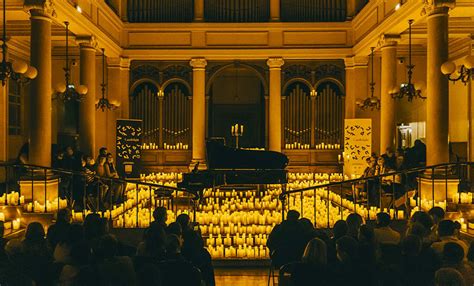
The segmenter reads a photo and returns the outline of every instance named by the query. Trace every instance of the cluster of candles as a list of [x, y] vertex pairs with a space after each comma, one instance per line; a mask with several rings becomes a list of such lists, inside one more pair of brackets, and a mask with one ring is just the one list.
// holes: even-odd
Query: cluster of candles
[[453, 202], [455, 203], [468, 204], [472, 204], [473, 200], [473, 194], [471, 193], [455, 193], [453, 197]]
[[[186, 144], [181, 143], [183, 142], [179, 142], [175, 144], [171, 144], [165, 143], [163, 145], [163, 149], [166, 150], [188, 150], [190, 145]], [[142, 143], [141, 145], [141, 149], [144, 150], [156, 150], [160, 149], [160, 148], [159, 144], [153, 143]]]
[[7, 229], [19, 230], [20, 228], [20, 218], [16, 218], [16, 219], [10, 221], [6, 221], [6, 218], [4, 213], [2, 212], [0, 212], [0, 221], [4, 222], [4, 229], [9, 230]]
[[58, 198], [55, 198], [51, 201], [47, 200], [45, 205], [40, 203], [36, 200], [34, 202], [30, 202], [26, 204], [23, 204], [23, 207], [24, 211], [29, 212], [41, 213], [44, 212], [53, 212], [57, 211], [61, 209], [67, 208], [67, 199], [63, 199], [56, 197]]
[[292, 149], [310, 149], [310, 144], [302, 144], [298, 142], [293, 142], [295, 143], [286, 143], [285, 145], [285, 149], [289, 150]]
[[267, 247], [263, 245], [255, 246], [250, 246], [246, 244], [236, 246], [231, 246], [227, 247], [223, 245], [217, 246], [216, 247], [210, 246], [207, 247], [213, 259], [233, 258], [237, 258], [242, 259], [242, 258], [251, 259], [268, 259], [269, 255], [269, 252]]
[[341, 147], [341, 145], [339, 144], [334, 144], [320, 143], [315, 146], [316, 149], [320, 150], [320, 149], [324, 150], [331, 149], [340, 149]]
[[239, 124], [236, 124], [231, 126], [231, 132], [232, 136], [242, 136], [242, 135], [244, 131], [244, 126]]
[[433, 207], [436, 206], [443, 208], [441, 209], [446, 209], [447, 203], [445, 200], [441, 201], [436, 201], [425, 199], [419, 199], [418, 201], [413, 198], [410, 198], [409, 201], [410, 206], [412, 209], [412, 214], [414, 209], [418, 210], [421, 209], [425, 211], [427, 211]]
[[151, 173], [146, 175], [144, 174], [140, 174], [140, 181], [142, 182], [158, 184], [166, 186], [175, 187], [177, 186], [177, 182], [182, 181], [182, 173], [174, 172], [158, 172], [156, 173]]
[[0, 197], [0, 205], [6, 205], [15, 206], [21, 204], [22, 206], [25, 202], [25, 198], [22, 194], [22, 196], [20, 196], [19, 192], [13, 191], [9, 193], [5, 193], [1, 196]]

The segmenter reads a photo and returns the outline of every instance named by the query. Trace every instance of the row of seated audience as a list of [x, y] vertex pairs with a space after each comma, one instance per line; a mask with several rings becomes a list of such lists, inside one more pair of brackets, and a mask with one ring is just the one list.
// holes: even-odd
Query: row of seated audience
[[427, 285], [450, 286], [474, 285], [474, 242], [469, 245], [459, 237], [459, 227], [454, 221], [444, 218], [445, 213], [442, 208], [436, 207], [428, 212], [415, 212], [408, 223], [406, 232], [400, 233], [391, 227], [392, 223], [388, 214], [378, 213], [375, 227], [364, 223], [361, 216], [354, 213], [349, 215], [346, 220], [337, 220], [330, 236], [324, 231], [314, 229], [310, 221], [305, 218], [299, 219], [299, 212], [292, 210], [288, 212], [287, 219], [275, 227], [268, 238], [267, 245], [271, 252], [272, 266], [276, 269], [280, 269], [280, 282], [293, 286], [320, 285], [388, 285], [392, 286], [415, 285]]
[[13, 239], [3, 243], [0, 258], [0, 285], [133, 285], [164, 285], [215, 286], [214, 275], [210, 254], [205, 248], [200, 232], [194, 230], [189, 218], [186, 214], [179, 215], [176, 221], [166, 226], [166, 208], [160, 207], [153, 212], [155, 220], [150, 227], [145, 230], [142, 241], [136, 248], [124, 244], [109, 232], [106, 220], [95, 214], [89, 214], [83, 224], [70, 223], [70, 210], [59, 210], [56, 223], [50, 226], [46, 234], [43, 225], [37, 221], [29, 224], [23, 239]]
[[416, 140], [414, 146], [406, 150], [399, 150], [395, 153], [392, 147], [387, 148], [385, 153], [380, 156], [374, 153], [369, 157], [366, 158], [367, 165], [362, 175], [362, 178], [369, 178], [362, 182], [362, 188], [367, 196], [370, 205], [377, 206], [381, 205], [380, 196], [386, 193], [393, 195], [396, 202], [396, 206], [399, 207], [406, 203], [404, 196], [407, 192], [417, 188], [416, 178], [418, 174], [414, 172], [405, 174], [396, 174], [392, 176], [385, 176], [378, 179], [371, 178], [371, 177], [393, 173], [413, 168], [424, 166], [426, 158], [426, 147], [420, 140]]

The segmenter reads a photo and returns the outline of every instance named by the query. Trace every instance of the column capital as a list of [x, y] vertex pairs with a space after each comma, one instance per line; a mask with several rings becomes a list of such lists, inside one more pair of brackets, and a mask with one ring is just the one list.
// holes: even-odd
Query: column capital
[[396, 47], [399, 42], [401, 38], [400, 35], [388, 34], [381, 34], [377, 43], [377, 47], [380, 48], [392, 47]]
[[279, 57], [272, 57], [267, 60], [267, 62], [266, 62], [270, 69], [281, 69], [281, 66], [283, 66], [284, 62], [283, 58]]
[[53, 0], [25, 0], [24, 3], [24, 10], [26, 10], [31, 16], [32, 17], [40, 17], [51, 18], [56, 17], [56, 15], [55, 6]]
[[344, 58], [344, 61], [346, 69], [349, 68], [367, 68], [369, 59], [368, 56], [351, 56]]
[[75, 41], [76, 39], [76, 44], [78, 44], [82, 50], [82, 48], [88, 49], [91, 49], [96, 50], [98, 47], [98, 42], [95, 36], [91, 35], [92, 36], [76, 36]]
[[207, 60], [204, 58], [192, 58], [189, 63], [192, 68], [195, 69], [205, 69], [205, 68], [207, 65]]
[[453, 0], [423, 0], [423, 7], [421, 12], [421, 16], [425, 16], [426, 15], [430, 16], [438, 14], [447, 14], [449, 10], [454, 8], [457, 1]]
[[107, 64], [109, 68], [113, 68], [130, 69], [130, 59], [125, 57], [108, 57], [107, 60]]

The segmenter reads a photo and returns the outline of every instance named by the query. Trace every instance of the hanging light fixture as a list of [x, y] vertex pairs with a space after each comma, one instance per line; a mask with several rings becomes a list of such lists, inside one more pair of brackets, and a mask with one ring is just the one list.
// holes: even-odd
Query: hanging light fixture
[[380, 108], [380, 99], [375, 96], [374, 95], [375, 88], [374, 75], [374, 47], [371, 47], [371, 76], [370, 89], [371, 95], [364, 100], [363, 101], [359, 100], [355, 102], [360, 109], [364, 110], [368, 109], [373, 110], [375, 109], [379, 110]]
[[444, 75], [446, 75], [449, 80], [455, 82], [460, 81], [466, 85], [472, 78], [474, 74], [474, 55], [469, 55], [464, 58], [463, 65], [460, 66], [459, 70], [456, 70], [456, 64], [451, 61], [446, 62], [441, 66], [441, 70]]
[[110, 102], [107, 98], [106, 94], [107, 94], [106, 90], [107, 84], [105, 81], [105, 71], [106, 67], [105, 62], [105, 51], [102, 47], [102, 78], [101, 89], [102, 95], [97, 104], [96, 105], [96, 110], [101, 109], [101, 111], [112, 110], [116, 109], [118, 106]]
[[25, 84], [37, 76], [37, 70], [33, 67], [22, 61], [8, 62], [7, 59], [7, 53], [8, 49], [7, 45], [6, 24], [6, 0], [3, 0], [3, 24], [2, 47], [2, 58], [0, 70], [0, 78], [2, 82], [2, 86], [6, 85], [8, 78], [19, 82]]
[[84, 98], [87, 93], [88, 89], [86, 86], [82, 85], [77, 86], [77, 89], [70, 79], [70, 74], [69, 59], [68, 50], [69, 22], [64, 22], [66, 29], [66, 65], [63, 69], [65, 73], [65, 83], [60, 83], [56, 88], [56, 98], [58, 98], [65, 102], [73, 100], [79, 102]]
[[413, 19], [408, 20], [409, 26], [409, 62], [407, 66], [408, 72], [408, 82], [400, 84], [400, 89], [390, 93], [391, 97], [395, 99], [401, 99], [407, 96], [407, 100], [410, 102], [415, 98], [427, 99], [423, 97], [420, 90], [416, 88], [412, 81], [412, 77], [414, 65], [412, 64], [411, 55], [411, 41], [412, 43], [411, 36], [411, 27], [414, 21]]

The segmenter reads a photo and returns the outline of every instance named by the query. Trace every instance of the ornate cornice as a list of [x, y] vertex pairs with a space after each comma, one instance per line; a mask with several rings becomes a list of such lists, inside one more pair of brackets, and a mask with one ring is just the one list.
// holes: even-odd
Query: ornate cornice
[[284, 61], [283, 58], [279, 57], [272, 57], [274, 58], [269, 58], [266, 62], [270, 69], [282, 69], [280, 68], [284, 65]]
[[189, 63], [192, 68], [193, 66], [193, 69], [205, 69], [205, 68], [207, 65], [207, 60], [204, 58], [192, 58]]
[[359, 67], [360, 68], [367, 68], [368, 66], [368, 56], [351, 56], [353, 57], [348, 57], [344, 58], [344, 61], [346, 69], [349, 68], [355, 68]]
[[455, 8], [456, 1], [454, 0], [423, 0], [423, 7], [421, 13], [422, 16], [427, 15], [432, 15], [446, 13], [451, 9]]
[[56, 17], [55, 6], [53, 0], [25, 0], [24, 3], [24, 10], [25, 10], [30, 13], [31, 17], [46, 17], [51, 18]]
[[399, 42], [401, 38], [400, 35], [386, 34], [381, 34], [377, 43], [377, 47], [379, 48], [390, 47], [395, 47]]
[[111, 58], [113, 57], [108, 57], [107, 59], [107, 63], [108, 67], [113, 68], [130, 69], [130, 60], [129, 58], [121, 57]]

